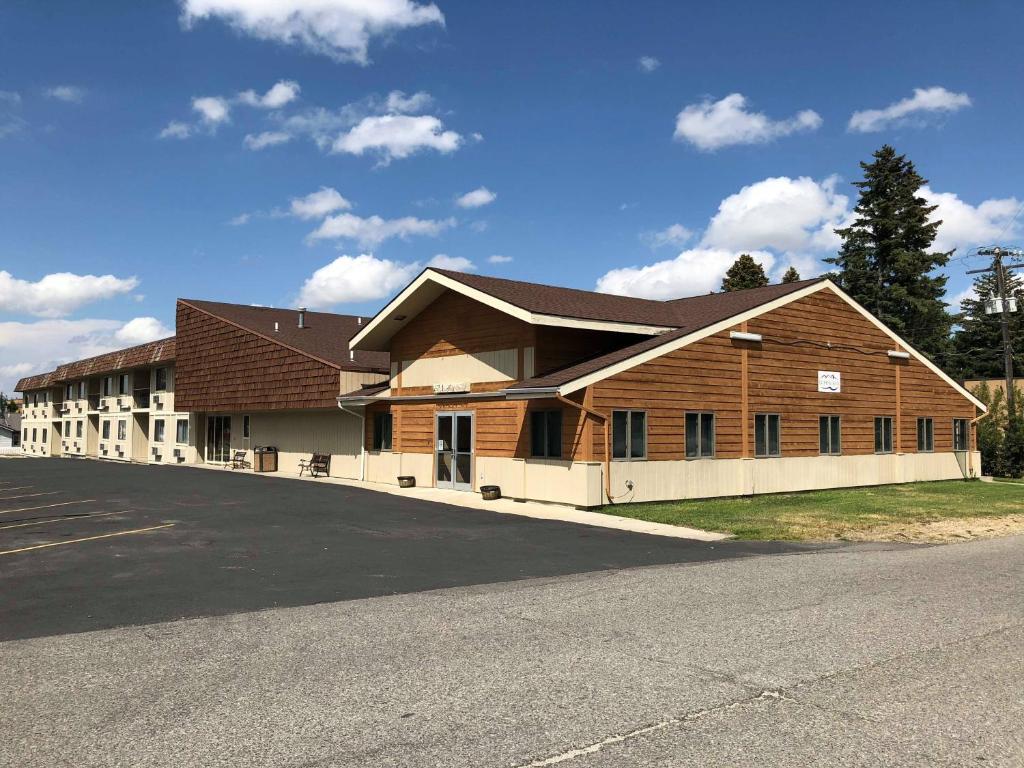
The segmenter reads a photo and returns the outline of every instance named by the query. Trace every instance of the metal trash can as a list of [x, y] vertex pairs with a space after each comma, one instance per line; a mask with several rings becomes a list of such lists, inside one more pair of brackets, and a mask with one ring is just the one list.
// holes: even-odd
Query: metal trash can
[[278, 471], [278, 449], [274, 446], [256, 446], [254, 450], [254, 457], [253, 468], [255, 472], [274, 472]]

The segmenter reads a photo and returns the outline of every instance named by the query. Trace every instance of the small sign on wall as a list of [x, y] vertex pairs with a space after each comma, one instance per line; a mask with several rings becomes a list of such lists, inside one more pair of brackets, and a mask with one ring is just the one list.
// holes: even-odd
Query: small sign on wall
[[469, 383], [443, 383], [441, 384], [433, 384], [432, 388], [435, 394], [454, 393], [466, 393], [470, 392], [471, 388]]
[[840, 372], [832, 371], [818, 371], [818, 392], [831, 393], [839, 393], [841, 390], [841, 376]]

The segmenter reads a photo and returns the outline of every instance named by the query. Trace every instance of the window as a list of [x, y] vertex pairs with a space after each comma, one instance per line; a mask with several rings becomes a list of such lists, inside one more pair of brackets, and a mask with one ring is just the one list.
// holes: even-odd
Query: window
[[154, 442], [164, 442], [165, 438], [165, 421], [162, 419], [158, 419], [154, 421]]
[[117, 435], [117, 440], [125, 440], [127, 436], [127, 420], [118, 420]]
[[84, 423], [80, 420], [76, 422], [76, 438], [82, 438], [83, 434], [83, 429]]
[[392, 450], [393, 417], [392, 413], [375, 413], [373, 424], [373, 450], [382, 451], [388, 451]]
[[250, 426], [250, 415], [243, 415], [243, 433], [242, 435], [243, 439], [248, 439], [251, 437]]
[[685, 452], [686, 458], [710, 458], [714, 456], [715, 444], [715, 431], [714, 414], [709, 412], [701, 413], [685, 413]]
[[176, 425], [176, 443], [181, 444], [187, 444], [189, 437], [189, 423], [188, 419], [178, 419]]
[[933, 419], [929, 417], [917, 418], [917, 450], [920, 452], [932, 452], [934, 449]]
[[837, 455], [841, 454], [841, 431], [840, 416], [837, 415], [819, 416], [819, 450], [821, 455]]
[[165, 391], [167, 388], [167, 369], [164, 367], [160, 367], [155, 370], [155, 391]]
[[48, 432], [47, 428], [43, 428], [42, 431], [42, 441], [44, 445], [47, 443]]
[[79, 381], [78, 388], [78, 399], [86, 399], [86, 381]]
[[562, 458], [562, 410], [536, 410], [531, 412], [530, 430], [531, 434], [531, 456], [547, 458]]
[[65, 399], [70, 400], [74, 398], [74, 385], [70, 383], [66, 385], [65, 392]]
[[129, 393], [129, 374], [120, 374], [118, 377], [118, 395], [124, 395]]
[[612, 411], [612, 458], [617, 459], [646, 459], [646, 411]]
[[776, 414], [756, 414], [755, 419], [755, 457], [776, 457], [781, 455], [780, 440], [780, 416]]
[[71, 434], [71, 421], [65, 421], [63, 425], [63, 433], [66, 437], [70, 438]]
[[104, 420], [102, 423], [102, 439], [107, 440], [110, 438], [110, 426], [111, 422], [108, 420]]
[[953, 419], [953, 449], [956, 451], [964, 451], [969, 450], [969, 423], [967, 419], [959, 419]]
[[102, 392], [103, 396], [108, 396], [112, 395], [113, 391], [113, 381], [112, 377], [104, 377], [103, 381]]
[[875, 453], [891, 453], [893, 449], [893, 430], [891, 417], [875, 417], [874, 423]]
[[33, 428], [32, 431], [32, 441], [33, 443], [37, 442], [37, 428]]

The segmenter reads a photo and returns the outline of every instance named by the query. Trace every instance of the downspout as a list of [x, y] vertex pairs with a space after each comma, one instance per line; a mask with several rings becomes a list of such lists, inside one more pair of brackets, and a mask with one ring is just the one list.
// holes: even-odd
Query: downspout
[[602, 424], [604, 456], [603, 463], [604, 485], [604, 492], [607, 499], [608, 503], [612, 503], [612, 498], [610, 486], [610, 458], [608, 424], [608, 417], [601, 413], [569, 399], [556, 392], [555, 398], [562, 403], [579, 410], [600, 420]]
[[[976, 425], [991, 414], [991, 410], [986, 410], [984, 413], [970, 421], [971, 433], [974, 437], [975, 446], [980, 450], [977, 438]], [[973, 475], [972, 459], [973, 451], [968, 450], [967, 455], [967, 461], [968, 477], [972, 477]], [[978, 476], [981, 477], [980, 466]]]
[[348, 410], [344, 405], [339, 402], [338, 405], [343, 412], [356, 417], [360, 419], [360, 474], [359, 479], [361, 482], [365, 481], [366, 460], [365, 439], [365, 405], [362, 413]]

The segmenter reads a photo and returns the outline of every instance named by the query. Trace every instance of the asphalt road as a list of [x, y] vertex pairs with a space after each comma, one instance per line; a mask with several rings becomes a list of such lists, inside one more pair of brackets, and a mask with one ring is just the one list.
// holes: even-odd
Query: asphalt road
[[858, 547], [566, 573], [259, 611], [0, 642], [0, 764], [20, 766], [429, 766], [611, 768], [627, 766], [1024, 766], [1024, 536], [937, 547]]
[[629, 766], [1020, 766], [1024, 761], [1024, 540], [1016, 538], [907, 550], [853, 550], [605, 571], [0, 643], [0, 763], [21, 766], [430, 766], [607, 768]]
[[0, 461], [0, 640], [353, 599], [476, 584], [668, 563], [706, 561], [799, 549], [793, 545], [762, 543], [703, 543], [496, 514], [336, 485], [182, 467], [141, 466], [73, 459], [10, 459]]

